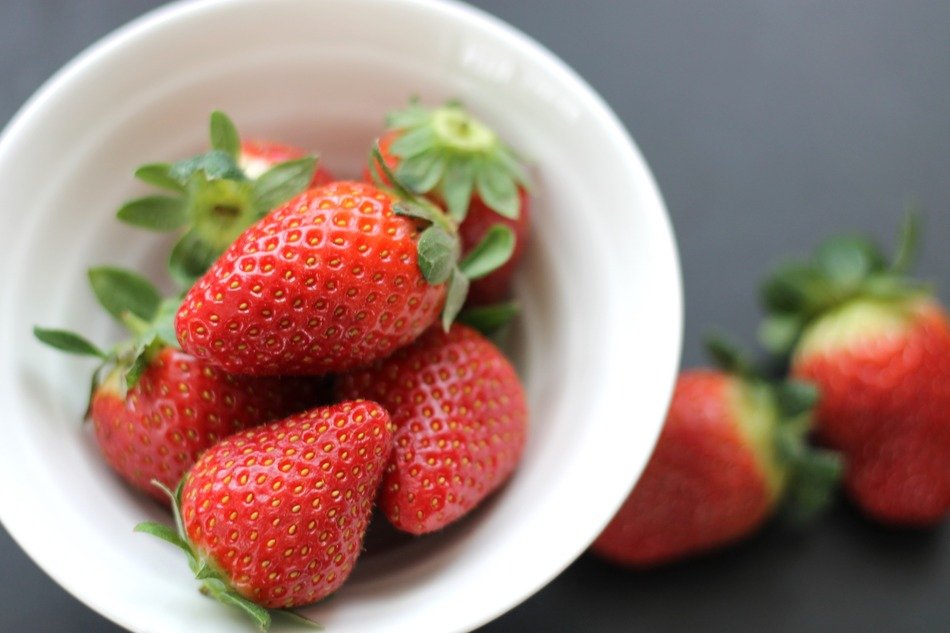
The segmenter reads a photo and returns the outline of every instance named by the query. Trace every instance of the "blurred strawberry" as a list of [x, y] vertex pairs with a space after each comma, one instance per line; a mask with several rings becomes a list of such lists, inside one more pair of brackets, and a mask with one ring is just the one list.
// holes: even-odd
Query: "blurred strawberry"
[[847, 464], [845, 484], [850, 495], [867, 514], [887, 524], [930, 525], [940, 522], [950, 509], [950, 326], [946, 313], [928, 289], [904, 276], [915, 242], [916, 228], [912, 218], [907, 224], [897, 260], [890, 266], [879, 248], [861, 237], [838, 237], [823, 243], [807, 263], [784, 266], [764, 286], [763, 299], [768, 315], [762, 329], [763, 340], [774, 352], [791, 355], [791, 373], [819, 385], [822, 395], [817, 412], [817, 434], [824, 443], [845, 453]]
[[653, 454], [637, 484], [613, 520], [593, 544], [593, 552], [617, 564], [641, 567], [660, 565], [730, 544], [751, 535], [783, 505], [800, 520], [808, 518], [826, 506], [839, 472], [837, 459], [830, 454], [810, 451], [802, 441], [809, 427], [811, 408], [817, 397], [814, 388], [804, 382], [771, 383], [759, 378], [737, 354], [721, 344], [713, 344], [714, 353], [726, 370], [697, 369], [682, 373], [677, 383], [665, 424]]

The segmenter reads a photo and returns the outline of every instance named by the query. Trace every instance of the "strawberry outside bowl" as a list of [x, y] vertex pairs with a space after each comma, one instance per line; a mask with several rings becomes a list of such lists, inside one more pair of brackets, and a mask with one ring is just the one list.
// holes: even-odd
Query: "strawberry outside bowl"
[[[460, 525], [363, 559], [335, 598], [302, 610], [334, 633], [469, 631], [507, 611], [547, 583], [584, 551], [617, 509], [643, 469], [659, 432], [679, 359], [682, 315], [680, 278], [674, 239], [660, 194], [643, 159], [616, 117], [586, 83], [552, 54], [516, 29], [464, 4], [415, 0], [212, 0], [171, 4], [125, 26], [85, 51], [44, 85], [7, 126], [0, 141], [0, 238], [8, 282], [2, 288], [0, 395], [5, 408], [4, 440], [0, 447], [0, 518], [13, 537], [50, 576], [90, 607], [132, 631], [154, 633], [246, 631], [254, 628], [238, 612], [200, 596], [179, 551], [131, 530], [140, 520], [169, 520], [163, 509], [122, 485], [101, 460], [89, 429], [80, 424], [92, 363], [44, 348], [29, 335], [33, 325], [74, 328], [105, 345], [120, 333], [94, 302], [83, 271], [96, 264], [128, 265], [161, 280], [170, 239], [123, 226], [113, 216], [121, 201], [145, 191], [130, 177], [136, 165], [149, 160], [193, 154], [205, 143], [207, 114], [217, 107], [229, 113], [246, 133], [320, 149], [324, 162], [338, 174], [357, 175], [386, 112], [403, 105], [412, 94], [433, 105], [457, 97], [532, 161], [536, 182], [533, 239], [515, 288], [524, 310], [507, 348], [524, 379], [532, 411], [530, 436], [521, 465], [509, 484]], [[306, 630], [299, 624], [276, 620], [274, 631]]]

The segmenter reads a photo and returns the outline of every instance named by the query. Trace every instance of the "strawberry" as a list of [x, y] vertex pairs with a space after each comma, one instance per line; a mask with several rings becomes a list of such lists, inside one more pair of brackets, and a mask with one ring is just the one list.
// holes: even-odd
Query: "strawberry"
[[348, 577], [360, 552], [377, 488], [392, 446], [392, 426], [386, 411], [374, 402], [356, 401], [319, 408], [231, 436], [209, 449], [187, 473], [176, 493], [170, 493], [177, 529], [148, 521], [135, 529], [161, 537], [184, 550], [195, 577], [203, 581], [203, 591], [227, 604], [243, 608], [265, 631], [271, 622], [267, 609], [287, 609], [315, 602], [336, 591]]
[[[472, 284], [469, 295], [469, 305], [483, 305], [503, 301], [510, 296], [511, 280], [524, 251], [529, 229], [529, 213], [528, 178], [522, 162], [512, 149], [503, 144], [495, 132], [454, 101], [439, 108], [428, 109], [413, 101], [406, 109], [391, 113], [387, 119], [388, 129], [378, 141], [383, 159], [401, 183], [416, 194], [423, 194], [448, 210], [450, 216], [458, 223], [463, 253], [469, 253], [485, 236], [492, 227], [499, 224], [508, 227], [515, 235], [515, 248], [507, 263]], [[367, 176], [379, 178], [382, 174], [370, 172]]]
[[843, 452], [847, 462], [845, 488], [864, 513], [884, 523], [925, 526], [939, 523], [950, 510], [950, 368], [950, 324], [946, 313], [929, 291], [904, 275], [916, 232], [912, 222], [906, 228], [899, 258], [890, 266], [879, 248], [860, 237], [834, 238], [821, 245], [808, 263], [788, 265], [772, 276], [764, 287], [763, 297], [768, 314], [762, 330], [764, 342], [779, 354], [791, 355], [791, 373], [818, 385], [822, 393], [817, 413], [817, 435], [822, 442]]
[[671, 562], [736, 542], [755, 532], [784, 502], [803, 519], [825, 507], [839, 467], [833, 455], [806, 450], [802, 438], [808, 427], [810, 409], [818, 395], [809, 384], [796, 382], [772, 384], [756, 376], [734, 353], [718, 344], [714, 353], [730, 370], [696, 369], [680, 374], [665, 423], [652, 457], [636, 486], [613, 519], [591, 547], [593, 552], [612, 562], [633, 567], [649, 567]]
[[172, 251], [169, 260], [169, 272], [182, 289], [189, 288], [237, 236], [273, 208], [313, 184], [332, 178], [328, 172], [316, 168], [316, 159], [295, 148], [272, 143], [242, 142], [233, 123], [220, 111], [211, 114], [210, 131], [212, 149], [206, 153], [171, 164], [157, 163], [144, 165], [135, 172], [136, 178], [169, 192], [161, 195], [152, 195], [126, 202], [118, 211], [118, 218], [129, 224], [156, 231], [177, 231], [182, 234]]
[[130, 485], [161, 500], [163, 495], [150, 483], [154, 480], [173, 487], [202, 452], [220, 439], [242, 429], [275, 419], [314, 404], [316, 385], [304, 379], [258, 378], [230, 375], [164, 343], [150, 320], [156, 320], [161, 307], [159, 295], [146, 280], [128, 272], [110, 268], [98, 268], [90, 271], [90, 278], [97, 295], [104, 305], [138, 332], [138, 336], [108, 352], [101, 350], [81, 337], [67, 332], [37, 328], [35, 332], [39, 339], [63, 351], [99, 357], [102, 363], [95, 373], [89, 410], [98, 444], [107, 463]]
[[[257, 179], [272, 168], [282, 163], [307, 158], [308, 154], [305, 150], [297, 147], [264, 140], [241, 140], [237, 164], [249, 179]], [[315, 187], [330, 183], [336, 180], [332, 173], [321, 164], [318, 163], [308, 187]]]
[[392, 524], [401, 530], [415, 534], [433, 532], [462, 517], [507, 480], [519, 461], [527, 433], [527, 409], [522, 386], [512, 366], [491, 342], [471, 328], [456, 323], [448, 332], [434, 327], [408, 347], [366, 369], [355, 370], [338, 378], [336, 388], [337, 398], [367, 397], [381, 403], [389, 412], [396, 427], [395, 446], [380, 493], [378, 503]]
[[[237, 374], [324, 374], [346, 370], [384, 357], [418, 337], [441, 314], [446, 328], [463, 303], [469, 278], [487, 272], [510, 254], [511, 240], [506, 230], [491, 232], [476, 253], [459, 261], [458, 239], [451, 221], [435, 209], [401, 199], [368, 183], [338, 182], [308, 191], [289, 201], [243, 233], [187, 294], [175, 321], [182, 349]], [[421, 223], [431, 224], [420, 232]]]

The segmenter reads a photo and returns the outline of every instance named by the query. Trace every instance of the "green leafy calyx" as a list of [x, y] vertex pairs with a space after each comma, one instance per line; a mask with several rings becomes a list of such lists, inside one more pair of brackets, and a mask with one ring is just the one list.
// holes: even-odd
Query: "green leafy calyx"
[[761, 289], [761, 300], [766, 312], [759, 334], [760, 340], [769, 351], [785, 356], [795, 348], [806, 329], [821, 317], [853, 301], [865, 299], [898, 306], [912, 299], [928, 295], [927, 287], [904, 276], [914, 257], [918, 233], [917, 216], [909, 212], [901, 231], [896, 255], [891, 262], [879, 247], [868, 239], [860, 236], [841, 236], [832, 238], [821, 244], [808, 261], [791, 263], [780, 268], [767, 279]]
[[417, 259], [419, 270], [428, 283], [433, 285], [446, 284], [446, 298], [441, 317], [442, 326], [447, 331], [465, 303], [471, 280], [485, 276], [506, 263], [514, 251], [515, 233], [507, 226], [500, 224], [492, 226], [481, 241], [463, 257], [457, 223], [434, 204], [411, 190], [388, 166], [377, 142], [371, 153], [370, 172], [379, 187], [390, 191], [400, 199], [392, 206], [395, 213], [414, 220], [419, 223], [421, 230], [417, 239]]
[[737, 378], [736, 420], [741, 431], [756, 455], [773, 498], [781, 503], [783, 513], [794, 522], [800, 523], [815, 519], [830, 505], [842, 473], [842, 463], [838, 453], [812, 447], [806, 441], [813, 424], [813, 411], [821, 395], [813, 384], [797, 380], [771, 381], [732, 345], [714, 339], [708, 345], [710, 355], [719, 367]]
[[164, 299], [150, 281], [135, 273], [120, 268], [104, 266], [90, 269], [88, 275], [90, 285], [98, 301], [114, 318], [131, 332], [132, 337], [106, 350], [101, 349], [78, 334], [63, 330], [34, 327], [33, 334], [41, 342], [66, 353], [96, 357], [99, 363], [93, 373], [90, 390], [90, 399], [101, 386], [124, 398], [127, 391], [134, 386], [154, 358], [167, 346], [177, 346], [174, 328], [174, 319], [179, 303], [178, 298]]
[[210, 119], [210, 151], [173, 163], [153, 163], [142, 166], [134, 174], [139, 180], [164, 190], [164, 194], [147, 196], [129, 201], [120, 208], [117, 214], [120, 219], [128, 224], [155, 231], [184, 231], [169, 260], [171, 276], [183, 289], [187, 289], [242, 232], [272, 209], [305, 189], [311, 180], [316, 169], [316, 159], [312, 157], [296, 159], [277, 164], [255, 178], [250, 177], [241, 166], [241, 140], [233, 122], [222, 112], [214, 111]]
[[429, 109], [414, 100], [407, 108], [390, 114], [387, 118], [388, 129], [395, 133], [388, 151], [399, 160], [395, 173], [400, 182], [416, 194], [432, 194], [444, 201], [450, 216], [459, 224], [466, 216], [473, 194], [477, 194], [486, 205], [503, 217], [516, 219], [520, 212], [520, 188], [530, 188], [530, 183], [522, 161], [511, 148], [505, 145], [491, 128], [473, 116], [457, 102], [451, 102], [439, 108]]

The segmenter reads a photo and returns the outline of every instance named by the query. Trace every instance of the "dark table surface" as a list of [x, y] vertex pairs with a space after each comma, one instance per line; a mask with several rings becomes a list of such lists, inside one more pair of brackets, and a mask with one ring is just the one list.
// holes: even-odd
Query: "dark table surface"
[[[598, 90], [629, 128], [652, 167], [669, 206], [681, 249], [686, 295], [685, 366], [702, 364], [701, 339], [713, 327], [751, 346], [759, 313], [754, 289], [764, 270], [785, 258], [809, 249], [825, 233], [861, 230], [889, 242], [908, 200], [916, 199], [926, 212], [925, 247], [917, 270], [945, 293], [950, 287], [950, 212], [950, 2], [855, 0], [833, 3], [772, 0], [594, 2], [481, 0], [474, 3], [514, 24], [561, 56]], [[484, 633], [515, 631], [852, 631], [950, 631], [950, 528], [924, 532], [888, 530], [868, 523], [843, 502], [810, 532], [797, 533], [776, 525], [727, 552], [650, 573], [622, 572], [586, 555], [527, 602], [483, 629]], [[7, 121], [48, 75], [97, 38], [160, 3], [146, 0], [3, 0], [0, 9], [0, 122]], [[0, 632], [63, 631], [112, 633], [120, 630], [59, 589], [0, 529]]]

